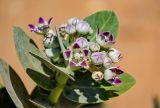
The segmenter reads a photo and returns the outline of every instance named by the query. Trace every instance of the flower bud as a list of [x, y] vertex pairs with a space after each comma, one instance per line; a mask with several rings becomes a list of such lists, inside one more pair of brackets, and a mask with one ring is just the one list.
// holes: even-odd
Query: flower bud
[[105, 48], [108, 48], [112, 46], [115, 42], [115, 41], [114, 37], [112, 33], [107, 31], [103, 32], [100, 32], [98, 27], [97, 26], [96, 36], [96, 40], [99, 45]]
[[103, 73], [100, 71], [94, 71], [92, 74], [92, 79], [93, 79], [97, 82], [102, 80], [104, 77]]
[[76, 29], [79, 33], [84, 35], [89, 33], [90, 29], [90, 27], [88, 23], [84, 21], [82, 22], [77, 23], [76, 28]]
[[45, 49], [44, 51], [47, 57], [51, 58], [55, 56], [54, 55], [52, 49], [53, 48], [48, 48], [50, 49]]
[[112, 64], [112, 60], [108, 57], [105, 57], [103, 64], [103, 65], [105, 68], [109, 68]]
[[93, 30], [90, 26], [90, 30], [89, 33], [90, 35], [93, 34]]
[[76, 29], [75, 26], [71, 25], [67, 25], [65, 28], [65, 30], [68, 34], [72, 34], [76, 33]]
[[115, 76], [115, 75], [110, 69], [106, 69], [104, 73], [104, 79], [107, 81], [114, 78]]
[[103, 64], [104, 60], [105, 56], [106, 58], [106, 53], [104, 52], [94, 52], [93, 54], [92, 52], [91, 58], [92, 62], [96, 65], [98, 65]]
[[108, 83], [116, 85], [114, 84], [120, 84], [122, 82], [119, 78], [118, 75], [123, 74], [123, 71], [116, 67], [112, 67], [107, 69], [106, 69], [104, 73], [104, 78]]
[[56, 48], [48, 48], [44, 50], [44, 54], [45, 53], [47, 57], [55, 59], [59, 57], [61, 52], [60, 48], [58, 47]]
[[44, 46], [44, 47], [48, 48], [52, 47], [54, 38], [53, 36], [51, 37], [45, 37], [43, 42]]
[[99, 44], [92, 42], [92, 44], [91, 42], [89, 46], [91, 50], [91, 51], [95, 52], [93, 51], [99, 51], [100, 49], [100, 48]]
[[50, 32], [46, 33], [46, 34], [43, 41], [44, 47], [49, 48], [53, 46], [54, 41], [56, 34], [53, 32]]
[[73, 25], [75, 25], [83, 20], [80, 19], [75, 17], [76, 18], [72, 18], [68, 20], [68, 24]]
[[84, 37], [80, 37], [76, 39], [75, 43], [77, 43], [80, 47], [81, 48], [87, 47], [88, 46], [88, 42], [87, 39], [84, 38]]
[[110, 48], [110, 50], [108, 54], [108, 55], [112, 60], [115, 64], [116, 63], [120, 61], [122, 57], [121, 52], [113, 48]]

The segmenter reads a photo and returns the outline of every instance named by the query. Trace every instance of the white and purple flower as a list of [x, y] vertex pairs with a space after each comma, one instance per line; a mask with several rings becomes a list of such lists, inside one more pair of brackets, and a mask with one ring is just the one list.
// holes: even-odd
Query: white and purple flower
[[114, 63], [115, 63], [119, 62], [122, 58], [122, 56], [121, 52], [117, 50], [114, 48], [110, 48], [109, 51], [108, 55]]
[[[89, 68], [88, 64], [89, 60], [88, 61], [89, 54], [90, 52], [88, 48], [86, 48], [87, 43], [89, 42], [87, 41], [83, 41], [84, 38], [78, 38], [77, 37], [78, 42], [77, 40], [73, 45], [72, 48], [69, 49], [64, 52], [65, 57], [69, 60], [69, 65], [71, 68], [74, 67], [78, 67]], [[82, 39], [82, 41], [80, 40]]]
[[34, 32], [41, 35], [44, 35], [50, 27], [50, 24], [52, 20], [52, 16], [47, 22], [44, 18], [40, 17], [38, 21], [38, 25], [28, 24], [30, 25], [28, 25], [32, 33], [33, 32]]
[[118, 68], [120, 67], [112, 67], [107, 69], [106, 69], [104, 73], [104, 79], [109, 83], [115, 85], [122, 83], [121, 79], [117, 76], [120, 75], [124, 73], [121, 69]]
[[105, 68], [109, 68], [112, 64], [113, 63], [111, 59], [109, 57], [105, 57], [104, 60], [103, 65]]
[[76, 43], [82, 48], [83, 48], [88, 46], [88, 42], [86, 38], [82, 37], [80, 37], [76, 39]]
[[76, 33], [76, 29], [74, 25], [72, 25], [68, 24], [65, 28], [65, 30], [68, 34], [72, 34]]
[[111, 46], [115, 43], [114, 37], [112, 33], [107, 31], [103, 32], [100, 32], [98, 27], [97, 26], [96, 36], [96, 40], [98, 44], [101, 44], [99, 45], [105, 48], [107, 48]]
[[76, 24], [82, 21], [84, 21], [76, 17], [75, 17], [73, 18], [72, 18], [68, 20], [68, 24], [73, 25], [75, 26]]
[[92, 53], [91, 58], [92, 61], [94, 65], [99, 65], [103, 64], [104, 60], [107, 55], [106, 52], [102, 51], [103, 52], [96, 52]]
[[89, 24], [85, 21], [80, 21], [82, 22], [78, 22], [76, 25], [76, 28], [77, 32], [83, 35], [89, 34], [93, 32]]

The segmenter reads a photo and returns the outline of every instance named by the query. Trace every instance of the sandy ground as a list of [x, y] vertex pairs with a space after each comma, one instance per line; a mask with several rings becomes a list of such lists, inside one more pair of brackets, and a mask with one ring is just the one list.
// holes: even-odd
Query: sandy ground
[[6, 60], [10, 64], [11, 64], [21, 77], [25, 83], [25, 85], [30, 92], [35, 84], [26, 74], [17, 58], [14, 46], [12, 28], [15, 25], [21, 26], [28, 34], [30, 34], [37, 43], [39, 47], [43, 47], [42, 46], [41, 38], [29, 32], [28, 27], [27, 28], [28, 23], [35, 23], [38, 17], [42, 16], [46, 18], [53, 16], [57, 24], [60, 24], [64, 22], [69, 18], [76, 16], [82, 18], [98, 10], [104, 9], [113, 10], [116, 12], [119, 17], [120, 25], [120, 30], [118, 39], [116, 45], [117, 48], [122, 51], [124, 56], [123, 60], [120, 64], [121, 68], [126, 71], [133, 75], [137, 79], [137, 84], [128, 92], [117, 98], [107, 101], [106, 103], [109, 108], [153, 108], [153, 98], [156, 96], [160, 97], [160, 72], [159, 68], [160, 64], [160, 40], [160, 26], [159, 28], [160, 20], [160, 0], [134, 0], [130, 1], [126, 0], [56, 0], [8, 0], [0, 0], [0, 57]]

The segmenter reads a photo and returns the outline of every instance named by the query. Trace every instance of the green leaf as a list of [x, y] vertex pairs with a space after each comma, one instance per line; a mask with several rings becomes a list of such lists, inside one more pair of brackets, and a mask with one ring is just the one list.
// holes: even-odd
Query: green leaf
[[0, 104], [1, 108], [10, 108], [11, 105], [13, 107], [11, 108], [16, 108], [16, 107], [9, 95], [5, 87], [1, 84], [0, 85]]
[[29, 52], [33, 52], [38, 55], [41, 56], [42, 56], [42, 55], [39, 50], [38, 48], [32, 39], [19, 27], [14, 27], [14, 37], [15, 47], [19, 58], [21, 63], [26, 71], [27, 68], [29, 68], [33, 69], [39, 72], [42, 72], [42, 74], [45, 74], [43, 67], [41, 66], [41, 62], [29, 54]]
[[50, 104], [49, 103], [49, 99], [48, 101], [49, 93], [51, 93], [37, 86], [33, 89], [33, 90], [30, 97], [31, 97], [30, 102], [31, 102], [39, 108], [51, 108]]
[[12, 68], [12, 67], [7, 64], [7, 63], [2, 60], [0, 60], [0, 72], [4, 83], [8, 93], [15, 104], [17, 108], [35, 108], [35, 106], [31, 103], [28, 101], [29, 97], [29, 95], [23, 83], [20, 78]]
[[[51, 108], [51, 106], [50, 106], [48, 98], [50, 93], [47, 91], [43, 90], [43, 89], [38, 87], [37, 85], [32, 92], [31, 94], [31, 98], [30, 101], [40, 108]], [[63, 96], [61, 96], [58, 104], [52, 108], [79, 108], [77, 107], [76, 106], [80, 105], [77, 103], [75, 103], [65, 99]]]
[[[100, 11], [93, 14], [85, 18], [84, 20], [88, 22], [91, 26], [94, 31], [94, 34], [95, 34], [97, 25], [103, 33], [103, 31], [109, 31], [112, 33], [113, 33], [114, 37], [116, 38], [118, 34], [118, 27], [119, 29], [118, 25], [119, 27], [118, 19], [116, 15], [113, 11], [109, 11], [105, 10], [104, 11]], [[95, 41], [96, 38], [95, 35], [93, 35], [91, 36], [88, 37], [88, 39], [92, 40], [90, 41]]]
[[44, 89], [47, 90], [51, 90], [55, 88], [56, 84], [57, 83], [53, 80], [50, 79], [52, 78], [47, 77], [39, 72], [36, 71], [32, 69], [27, 69], [27, 72], [28, 74], [38, 85], [39, 86]]
[[119, 77], [122, 81], [124, 83], [115, 86], [111, 86], [107, 87], [104, 85], [101, 86], [101, 88], [104, 88], [106, 90], [115, 90], [118, 92], [115, 92], [119, 95], [120, 95], [125, 92], [129, 90], [132, 86], [135, 86], [133, 85], [137, 82], [136, 81], [132, 76], [127, 73], [125, 73], [119, 76]]
[[43, 58], [42, 57], [37, 55], [34, 53], [30, 52], [31, 56], [32, 55], [39, 60], [44, 64], [50, 69], [54, 71], [60, 72], [66, 75], [72, 80], [74, 80], [73, 75], [74, 74], [71, 70], [61, 67], [57, 66], [53, 64], [49, 61], [47, 59]]
[[64, 93], [64, 97], [71, 101], [77, 102], [80, 103], [84, 103], [88, 104], [95, 103], [100, 103], [105, 101], [113, 97], [119, 96], [121, 94], [125, 92], [131, 88], [135, 83], [135, 81], [133, 77], [126, 73], [120, 75], [121, 81], [122, 79], [122, 84], [116, 85], [115, 86], [111, 85], [104, 80], [101, 81], [103, 82], [95, 82], [91, 77], [91, 73], [87, 72], [88, 73], [77, 73], [76, 76], [77, 77], [75, 82], [73, 82], [66, 86], [63, 95]]

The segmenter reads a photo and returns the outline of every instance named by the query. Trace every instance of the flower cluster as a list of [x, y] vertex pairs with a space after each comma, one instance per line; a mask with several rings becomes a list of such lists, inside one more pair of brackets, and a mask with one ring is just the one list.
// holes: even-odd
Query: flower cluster
[[[50, 26], [50, 25], [52, 18], [50, 18], [48, 22], [43, 19], [44, 18], [39, 18], [39, 21], [37, 26], [30, 24], [29, 23], [30, 30], [36, 33], [44, 36], [44, 42], [45, 54], [50, 58], [54, 58], [61, 55], [64, 55], [64, 61], [68, 61], [67, 62], [68, 67], [74, 71], [75, 70], [82, 68], [87, 70], [91, 72], [92, 73], [91, 77], [97, 82], [98, 82], [104, 79], [106, 81], [111, 84], [116, 85], [114, 84], [119, 84], [122, 82], [118, 76], [124, 72], [118, 67], [114, 66], [115, 64], [116, 63], [120, 61], [122, 57], [121, 52], [114, 48], [113, 47], [115, 40], [113, 33], [109, 31], [107, 31], [101, 32], [97, 24], [97, 27], [95, 31], [94, 31], [90, 25], [90, 24], [83, 20], [78, 18], [73, 18], [69, 19], [67, 23], [62, 25], [58, 28], [58, 34], [54, 32], [53, 31]], [[58, 48], [60, 50], [60, 46], [57, 39], [58, 35], [60, 35], [62, 41], [66, 49], [63, 51], [55, 51], [55, 48]], [[97, 37], [95, 41], [91, 41], [87, 39], [87, 36], [93, 36]]]

